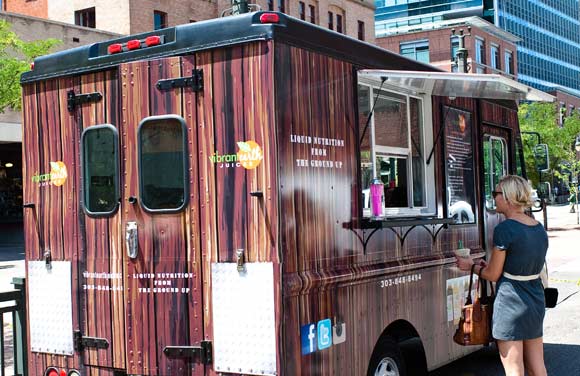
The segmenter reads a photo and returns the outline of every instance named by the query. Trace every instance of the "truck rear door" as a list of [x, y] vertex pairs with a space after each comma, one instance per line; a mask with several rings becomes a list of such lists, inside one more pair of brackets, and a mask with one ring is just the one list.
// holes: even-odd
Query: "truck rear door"
[[193, 123], [195, 107], [186, 103], [195, 103], [195, 93], [191, 86], [183, 87], [171, 85], [170, 80], [192, 75], [192, 60], [174, 58], [121, 64], [120, 73], [122, 134], [120, 138], [122, 186], [121, 193], [122, 209], [121, 232], [123, 236], [127, 372], [131, 374], [164, 375], [202, 375], [208, 353], [203, 345], [203, 321], [199, 234], [197, 177], [197, 163], [190, 158], [197, 155], [192, 145], [197, 145]]

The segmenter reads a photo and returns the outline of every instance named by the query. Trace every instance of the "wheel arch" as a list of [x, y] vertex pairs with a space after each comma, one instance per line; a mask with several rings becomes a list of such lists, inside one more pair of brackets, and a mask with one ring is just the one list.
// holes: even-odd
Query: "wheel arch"
[[373, 354], [378, 351], [380, 346], [385, 340], [390, 338], [396, 342], [402, 354], [407, 367], [407, 373], [410, 375], [422, 375], [427, 373], [427, 366], [426, 355], [422, 340], [418, 332], [411, 323], [403, 319], [399, 319], [389, 324], [383, 331], [376, 341], [373, 348]]

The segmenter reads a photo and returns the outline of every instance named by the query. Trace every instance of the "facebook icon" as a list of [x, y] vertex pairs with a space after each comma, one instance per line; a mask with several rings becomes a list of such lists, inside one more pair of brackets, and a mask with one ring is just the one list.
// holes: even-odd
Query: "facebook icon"
[[318, 346], [319, 350], [326, 349], [332, 345], [332, 325], [330, 319], [326, 319], [318, 322], [317, 326], [318, 340]]
[[316, 324], [308, 324], [301, 327], [301, 345], [302, 355], [310, 354], [316, 350]]

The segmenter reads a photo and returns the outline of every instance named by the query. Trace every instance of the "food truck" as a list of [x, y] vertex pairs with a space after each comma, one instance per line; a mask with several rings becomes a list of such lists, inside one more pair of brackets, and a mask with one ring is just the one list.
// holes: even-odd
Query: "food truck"
[[[30, 375], [333, 375], [418, 374], [438, 367], [478, 349], [458, 346], [452, 341], [467, 288], [467, 276], [455, 267], [454, 251], [462, 244], [478, 259], [486, 256], [494, 226], [500, 221], [491, 193], [500, 176], [509, 173], [524, 174], [517, 110], [517, 100], [552, 100], [550, 96], [502, 76], [448, 73], [338, 33], [278, 13], [255, 12], [133, 35], [36, 58], [33, 70], [22, 75], [28, 365]], [[372, 203], [379, 186], [381, 208]]]

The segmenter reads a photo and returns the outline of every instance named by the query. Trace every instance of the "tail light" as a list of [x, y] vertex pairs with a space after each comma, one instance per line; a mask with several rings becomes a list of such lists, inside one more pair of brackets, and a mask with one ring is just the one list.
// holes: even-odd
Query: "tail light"
[[44, 374], [44, 376], [61, 376], [61, 375], [58, 369], [54, 367], [51, 367], [47, 368]]

